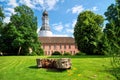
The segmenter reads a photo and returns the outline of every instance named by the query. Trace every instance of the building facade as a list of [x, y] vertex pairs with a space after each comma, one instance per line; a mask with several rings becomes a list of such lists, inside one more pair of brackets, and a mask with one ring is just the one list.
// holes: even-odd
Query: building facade
[[67, 52], [71, 54], [72, 55], [77, 54], [75, 53], [79, 52], [75, 43], [75, 42], [74, 38], [70, 37], [54, 37], [52, 34], [51, 30], [50, 29], [48, 15], [47, 11], [46, 10], [43, 12], [42, 21], [42, 26], [39, 32], [39, 39], [42, 45], [43, 51], [44, 49], [44, 54], [47, 55], [52, 55], [52, 53], [54, 53], [56, 51], [61, 52], [59, 53], [63, 54]]

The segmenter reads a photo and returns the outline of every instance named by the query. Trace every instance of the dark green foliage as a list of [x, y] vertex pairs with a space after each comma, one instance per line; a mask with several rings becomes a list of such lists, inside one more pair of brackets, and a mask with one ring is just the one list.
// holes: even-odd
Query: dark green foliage
[[102, 30], [104, 18], [100, 15], [94, 14], [93, 12], [89, 11], [85, 11], [81, 13], [80, 13], [77, 19], [77, 22], [74, 29], [74, 34], [75, 40], [77, 44], [78, 48], [80, 51], [85, 53], [89, 55], [93, 55], [102, 54], [99, 48], [100, 48], [99, 46], [100, 40], [102, 36]]
[[[118, 80], [120, 80], [120, 74], [117, 74], [120, 73], [120, 0], [116, 0], [116, 2], [117, 3], [113, 4], [110, 5], [105, 13], [106, 19], [108, 22], [106, 25], [106, 27], [104, 31], [104, 33], [105, 33], [108, 40], [109, 46], [110, 44], [109, 52], [113, 57], [112, 63], [114, 70], [115, 76], [116, 76]], [[117, 69], [117, 72], [116, 71]]]
[[15, 10], [16, 14], [12, 15], [10, 21], [11, 22], [7, 24], [3, 27], [2, 28], [1, 34], [2, 34], [0, 41], [0, 48], [3, 50], [0, 50], [4, 53], [7, 53], [7, 55], [38, 55], [43, 54], [43, 50], [41, 48], [41, 44], [38, 40], [37, 29], [37, 19], [34, 15], [33, 10], [28, 7], [24, 5], [20, 6], [19, 6], [15, 8]]
[[86, 54], [82, 52], [79, 52], [74, 55], [80, 56], [82, 56], [86, 55]]
[[3, 19], [5, 18], [2, 7], [0, 5], [0, 27], [1, 27], [3, 23]]
[[65, 52], [64, 55], [67, 56], [72, 54], [68, 52]]
[[61, 53], [57, 51], [56, 51], [51, 54], [53, 55], [61, 55]]
[[[19, 35], [16, 30], [15, 26], [9, 24], [3, 27], [1, 31], [1, 34], [2, 35], [0, 39], [0, 43], [1, 45], [0, 45], [0, 48], [3, 53], [6, 53], [7, 55], [17, 55], [13, 53], [16, 53], [17, 52], [17, 48], [16, 48], [12, 46], [12, 43], [16, 37]], [[9, 53], [9, 54], [8, 54]]]

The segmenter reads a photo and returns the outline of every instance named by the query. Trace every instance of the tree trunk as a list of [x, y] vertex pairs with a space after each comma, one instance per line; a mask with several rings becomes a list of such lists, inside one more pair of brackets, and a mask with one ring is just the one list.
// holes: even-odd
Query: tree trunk
[[18, 56], [19, 55], [21, 51], [21, 47], [20, 45], [18, 52]]

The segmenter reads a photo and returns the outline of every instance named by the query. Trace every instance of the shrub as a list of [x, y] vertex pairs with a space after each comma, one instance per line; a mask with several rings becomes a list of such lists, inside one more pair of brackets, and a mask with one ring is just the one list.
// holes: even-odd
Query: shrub
[[62, 54], [58, 51], [56, 51], [51, 54], [53, 55], [60, 55]]
[[71, 55], [69, 52], [65, 52], [64, 55]]
[[79, 52], [74, 55], [86, 55], [86, 53], [80, 52]]

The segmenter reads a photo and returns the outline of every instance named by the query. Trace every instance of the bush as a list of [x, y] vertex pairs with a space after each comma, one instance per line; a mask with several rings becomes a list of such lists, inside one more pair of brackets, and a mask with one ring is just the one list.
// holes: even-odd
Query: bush
[[71, 55], [69, 52], [65, 52], [64, 55]]
[[60, 55], [62, 54], [58, 51], [56, 51], [51, 54], [53, 55]]
[[79, 52], [74, 55], [86, 55], [86, 53], [80, 52]]

